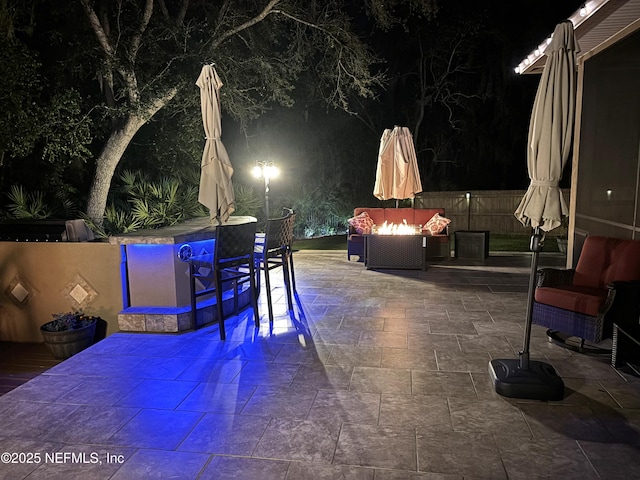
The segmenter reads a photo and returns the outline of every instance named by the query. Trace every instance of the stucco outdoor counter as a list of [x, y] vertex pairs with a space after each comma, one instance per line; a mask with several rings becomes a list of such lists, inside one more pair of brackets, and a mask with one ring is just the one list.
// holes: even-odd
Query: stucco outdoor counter
[[[116, 235], [109, 238], [109, 243], [120, 245], [145, 244], [180, 244], [202, 240], [211, 239], [215, 231], [215, 225], [213, 225], [208, 217], [200, 217], [186, 221], [177, 225], [154, 229], [139, 230], [132, 233]], [[255, 217], [247, 216], [232, 216], [225, 224], [241, 224], [256, 221]]]
[[[189, 290], [189, 266], [178, 258], [178, 249], [187, 242], [195, 254], [212, 253], [216, 226], [211, 224], [209, 216], [185, 221], [178, 225], [152, 230], [142, 230], [110, 237], [108, 242], [121, 246], [121, 264], [123, 309], [118, 316], [118, 324], [121, 331], [137, 331], [178, 332], [189, 328], [190, 295]], [[242, 224], [256, 221], [255, 217], [245, 216], [233, 216], [224, 224]]]

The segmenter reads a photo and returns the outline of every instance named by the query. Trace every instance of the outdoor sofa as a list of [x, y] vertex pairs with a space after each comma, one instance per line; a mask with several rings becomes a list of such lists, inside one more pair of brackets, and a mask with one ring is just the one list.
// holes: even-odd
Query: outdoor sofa
[[364, 255], [364, 235], [371, 232], [370, 225], [382, 226], [384, 222], [398, 224], [405, 222], [410, 225], [420, 225], [424, 234], [429, 235], [427, 246], [427, 258], [446, 258], [450, 257], [449, 234], [449, 221], [445, 216], [444, 208], [389, 208], [355, 207], [353, 218], [349, 220], [349, 226], [347, 237], [348, 260], [350, 261], [352, 255], [358, 255], [362, 260]]

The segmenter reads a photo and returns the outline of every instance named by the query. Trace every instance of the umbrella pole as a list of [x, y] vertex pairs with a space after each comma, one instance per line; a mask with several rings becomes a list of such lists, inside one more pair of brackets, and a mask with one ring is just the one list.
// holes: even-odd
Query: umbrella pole
[[532, 320], [533, 304], [535, 291], [537, 272], [539, 260], [539, 253], [542, 251], [544, 240], [539, 226], [535, 228], [530, 241], [530, 248], [532, 255], [527, 303], [527, 307], [524, 338], [523, 343], [523, 350], [519, 352], [520, 360], [520, 369], [529, 369], [529, 354]]
[[270, 212], [269, 211], [269, 177], [265, 175], [264, 179], [265, 193], [265, 221], [266, 223], [269, 219]]
[[489, 373], [497, 393], [505, 397], [544, 400], [562, 400], [564, 393], [564, 384], [551, 365], [538, 361], [531, 361], [529, 357], [529, 351], [532, 320], [532, 313], [539, 254], [543, 247], [542, 234], [537, 226], [531, 238], [530, 249], [532, 253], [531, 268], [523, 349], [519, 354], [519, 359], [494, 359], [489, 362]]

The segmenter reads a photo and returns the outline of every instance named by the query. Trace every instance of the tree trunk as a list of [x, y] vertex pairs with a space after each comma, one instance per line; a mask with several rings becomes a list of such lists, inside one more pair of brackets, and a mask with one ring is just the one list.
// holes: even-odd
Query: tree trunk
[[96, 168], [88, 199], [87, 212], [88, 217], [97, 225], [103, 225], [103, 219], [112, 178], [116, 168], [126, 149], [136, 133], [146, 120], [138, 116], [130, 116], [125, 122], [124, 127], [113, 131], [107, 140], [104, 147], [96, 161]]
[[113, 130], [104, 147], [96, 161], [96, 167], [87, 205], [87, 216], [97, 225], [102, 226], [110, 186], [116, 168], [129, 144], [139, 129], [156, 113], [173, 99], [177, 93], [177, 88], [172, 88], [163, 95], [155, 99], [142, 114], [131, 114], [125, 120], [122, 128]]

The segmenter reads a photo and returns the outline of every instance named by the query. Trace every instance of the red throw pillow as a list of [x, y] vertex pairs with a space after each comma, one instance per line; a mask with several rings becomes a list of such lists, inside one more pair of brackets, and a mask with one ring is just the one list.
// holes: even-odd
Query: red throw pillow
[[439, 234], [450, 224], [451, 220], [445, 217], [441, 217], [437, 212], [423, 227], [423, 230], [431, 234], [431, 235], [435, 235]]
[[354, 217], [349, 219], [348, 222], [350, 226], [354, 227], [354, 228], [358, 234], [370, 234], [372, 227], [375, 223], [373, 221], [366, 211]]

